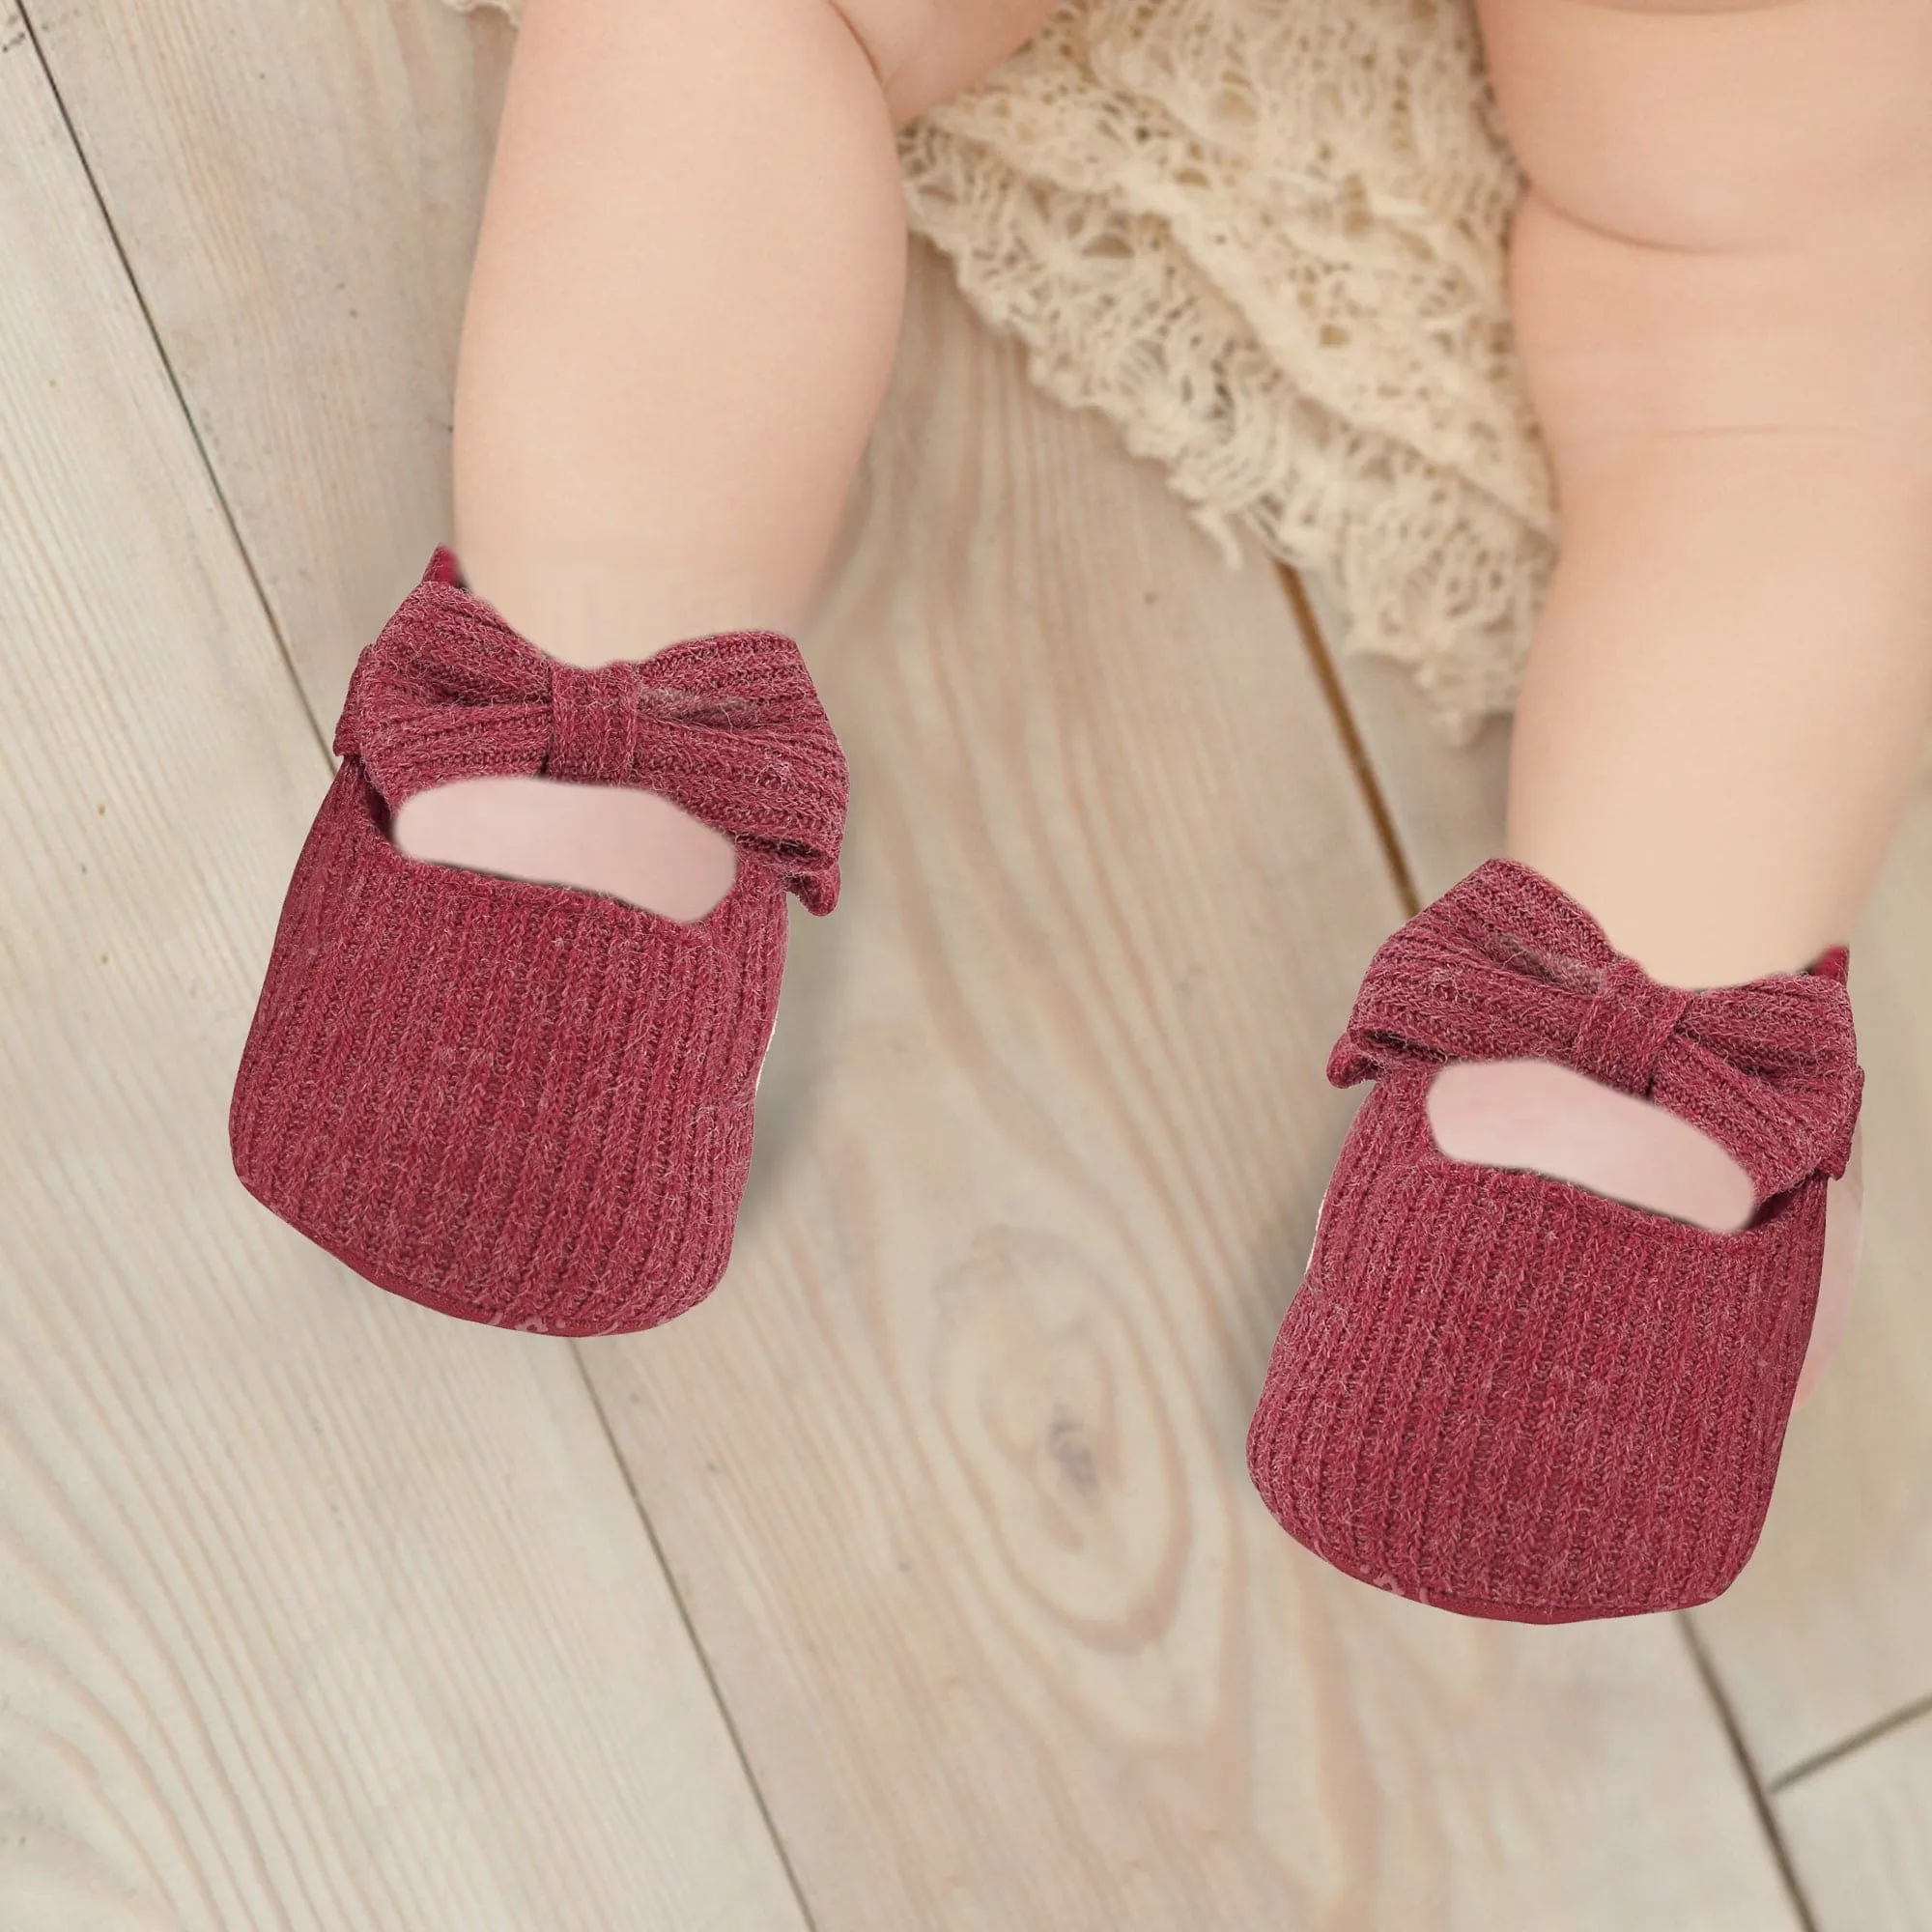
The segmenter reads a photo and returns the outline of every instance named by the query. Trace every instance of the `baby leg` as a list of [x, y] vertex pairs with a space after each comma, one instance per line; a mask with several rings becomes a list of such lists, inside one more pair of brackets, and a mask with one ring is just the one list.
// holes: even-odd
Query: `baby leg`
[[[681, 638], [748, 627], [794, 632], [809, 608], [891, 369], [902, 301], [906, 234], [893, 120], [973, 77], [961, 56], [996, 61], [1048, 10], [1042, 0], [526, 0], [477, 250], [457, 368], [454, 442], [455, 547], [470, 587], [543, 651], [583, 665], [644, 657]], [[736, 861], [729, 839], [653, 793], [507, 779], [453, 783], [406, 802], [394, 837], [412, 856], [608, 891], [678, 919], [698, 919], [729, 889]]]
[[[1668, 983], [1701, 987], [1799, 968], [1851, 932], [1913, 779], [1932, 699], [1932, 16], [1918, 0], [1479, 0], [1492, 82], [1529, 186], [1512, 240], [1512, 300], [1523, 368], [1557, 476], [1563, 546], [1517, 715], [1507, 846], [1595, 912], [1612, 942]], [[1713, 1143], [1697, 1178], [1662, 1115], [1559, 1069], [1468, 1065], [1438, 1081], [1431, 1112], [1446, 1151], [1537, 1167], [1715, 1227], [1738, 1225], [1749, 1187]]]
[[1514, 236], [1513, 298], [1523, 366], [1558, 479], [1565, 547], [1521, 697], [1513, 775], [1510, 849], [1573, 891], [1657, 977], [1682, 984], [1722, 983], [1803, 965], [1853, 926], [1911, 783], [1932, 694], [1932, 15], [1918, 0], [1787, 0], [1716, 10], [1603, 0], [1487, 0], [1482, 12], [1497, 97], [1530, 185]]

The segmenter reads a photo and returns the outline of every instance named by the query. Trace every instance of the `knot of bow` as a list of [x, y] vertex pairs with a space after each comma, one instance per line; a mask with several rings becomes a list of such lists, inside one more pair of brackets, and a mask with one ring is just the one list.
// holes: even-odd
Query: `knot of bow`
[[831, 911], [838, 894], [838, 859], [848, 795], [846, 764], [795, 641], [778, 633], [735, 633], [677, 641], [645, 660], [584, 668], [552, 659], [526, 641], [487, 604], [461, 586], [453, 554], [440, 546], [426, 574], [359, 660], [334, 739], [338, 755], [355, 755], [391, 810], [418, 791], [469, 777], [533, 775], [581, 783], [628, 785], [667, 795], [695, 816], [772, 859], [788, 888], [815, 915]]
[[1538, 1059], [1555, 1062], [1669, 1109], [1715, 1138], [1750, 1175], [1760, 1204], [1820, 1171], [1836, 1177], [1845, 1171], [1863, 1090], [1845, 976], [1848, 949], [1834, 947], [1804, 973], [1769, 976], [1740, 985], [1694, 991], [1664, 986], [1612, 948], [1593, 919], [1549, 881], [1517, 861], [1492, 859], [1391, 936], [1372, 959], [1346, 1030], [1329, 1056], [1327, 1078], [1339, 1088], [1375, 1076], [1391, 1066], [1461, 1060]]

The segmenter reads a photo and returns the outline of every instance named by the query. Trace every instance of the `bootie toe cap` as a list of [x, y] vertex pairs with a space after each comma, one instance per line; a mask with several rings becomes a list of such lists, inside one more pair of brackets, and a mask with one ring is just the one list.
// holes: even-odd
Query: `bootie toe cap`
[[785, 887], [756, 852], [741, 851], [735, 884], [704, 919], [685, 924], [597, 895], [412, 861], [389, 841], [386, 808], [354, 756], [340, 767], [295, 869], [234, 1094], [229, 1127], [237, 1175], [264, 1205], [375, 1284], [442, 1312], [488, 1323], [565, 1336], [631, 1332], [668, 1319], [702, 1298], [724, 1274], [751, 1154], [753, 1092], [776, 1012], [786, 943]]
[[1824, 1234], [1825, 1179], [1819, 1176], [1769, 1204], [1743, 1233], [1713, 1234], [1536, 1175], [1454, 1162], [1435, 1148], [1423, 1114], [1424, 1073], [1385, 1077], [1358, 1114], [1330, 1186], [1310, 1268], [1278, 1334], [1248, 1444], [1251, 1475], [1273, 1515], [1296, 1540], [1349, 1575], [1409, 1598], [1475, 1616], [1548, 1623], [1681, 1608], [1720, 1594], [1746, 1565], [1762, 1530], [1815, 1305]]

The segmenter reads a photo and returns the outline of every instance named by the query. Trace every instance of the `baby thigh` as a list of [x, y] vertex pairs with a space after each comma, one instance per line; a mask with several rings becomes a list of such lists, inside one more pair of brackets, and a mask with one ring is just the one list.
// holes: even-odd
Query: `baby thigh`
[[1639, 433], [1827, 424], [1922, 439], [1932, 426], [1932, 9], [1921, 0], [1477, 0], [1492, 81], [1507, 132], [1529, 183], [1512, 242], [1512, 305], [1531, 397], [1557, 460]]

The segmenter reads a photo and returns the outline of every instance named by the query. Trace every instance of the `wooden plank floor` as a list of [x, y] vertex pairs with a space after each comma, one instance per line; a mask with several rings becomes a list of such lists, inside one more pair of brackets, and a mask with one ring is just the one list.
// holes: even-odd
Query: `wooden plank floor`
[[[1932, 1921], [1925, 1846], [1932, 1843], [1932, 1625], [1923, 1608], [1932, 1591], [1932, 1416], [1919, 1369], [1932, 1348], [1925, 1257], [1932, 1252], [1932, 1210], [1923, 1179], [1932, 1147], [1932, 1032], [1922, 1005], [1932, 858], [1932, 758], [1927, 759], [1868, 914], [1851, 942], [1862, 1060], [1866, 1069], [1866, 1243], [1851, 1322], [1840, 1353], [1814, 1399], [1793, 1418], [1767, 1528], [1750, 1565], [1730, 1592], [1685, 1620], [1739, 1732], [1755, 1785], [1790, 1836], [1789, 1854], [1818, 1924], [1915, 1932]], [[1342, 659], [1339, 671], [1350, 731], [1374, 772], [1371, 783], [1415, 893], [1430, 898], [1500, 843], [1509, 728], [1495, 722], [1467, 753], [1449, 753], [1432, 738], [1412, 685], [1391, 666]], [[1344, 640], [1341, 623], [1317, 591], [1307, 610], [1332, 648]]]
[[41, 67], [15, 24], [0, 75], [0, 827], [4, 1243], [0, 1279], [0, 1920], [12, 1932], [107, 1927], [701, 1925], [752, 1932], [806, 1922], [738, 1752], [575, 1360], [370, 1294], [241, 1194], [226, 1158], [227, 1094], [285, 879], [327, 770]]
[[369, 1290], [253, 1207], [226, 1172], [225, 1094], [350, 663], [447, 529], [448, 380], [510, 31], [426, 0], [319, 0], [297, 15], [229, 0], [37, 0], [0, 24], [0, 899], [8, 1105], [0, 1111], [0, 1926], [96, 1927], [1064, 1928], [1888, 1930], [1930, 1924], [1932, 1429], [1913, 1387], [1928, 1336], [1918, 1175], [1931, 1147], [1932, 1037], [1914, 1015], [1932, 801], [1920, 801], [1854, 956], [1873, 1094], [1871, 1259], [1844, 1362], [1797, 1426], [1762, 1552], [1736, 1591], [1698, 1615], [1543, 1632], [1440, 1617], [1339, 1578], [1281, 1538], [1245, 1483], [1240, 1437], [1350, 1104], [1319, 1073], [1369, 950], [1497, 840], [1506, 731], [1447, 753], [1399, 673], [1341, 658], [1333, 621], [1257, 555], [1234, 575], [1102, 424], [1045, 405], [919, 250], [896, 376], [807, 647], [855, 773], [844, 900], [831, 921], [799, 921], [732, 1274], [711, 1302], [658, 1334], [574, 1346], [469, 1329]]

